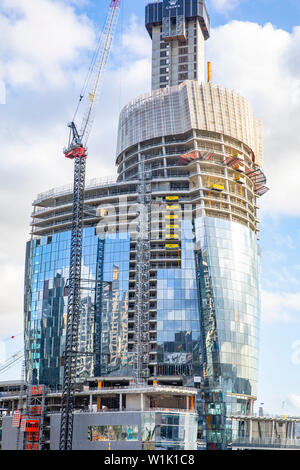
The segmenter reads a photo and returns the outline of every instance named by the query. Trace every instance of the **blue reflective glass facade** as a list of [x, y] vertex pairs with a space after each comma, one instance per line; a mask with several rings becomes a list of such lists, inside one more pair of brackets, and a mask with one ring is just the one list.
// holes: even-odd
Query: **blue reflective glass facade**
[[[70, 232], [63, 232], [50, 236], [28, 242], [26, 260], [25, 287], [25, 338], [26, 372], [29, 383], [43, 383], [54, 387], [62, 383], [68, 298], [69, 261], [70, 251]], [[113, 240], [108, 239], [103, 242], [103, 260], [101, 272], [98, 272], [99, 244], [100, 240], [95, 234], [95, 228], [85, 228], [83, 240], [82, 280], [82, 291], [81, 295], [82, 309], [79, 339], [79, 350], [85, 353], [94, 351], [94, 345], [101, 344], [99, 361], [96, 362], [99, 370], [99, 363], [104, 366], [104, 373], [121, 369], [127, 364], [127, 324], [129, 261], [129, 236], [123, 234], [121, 238], [116, 234]], [[79, 377], [94, 376], [96, 365], [92, 356], [78, 356]], [[100, 303], [95, 302], [97, 279], [102, 287]], [[95, 318], [100, 319], [99, 331], [95, 332]]]
[[181, 267], [177, 269], [159, 269], [157, 272], [157, 324], [158, 362], [158, 375], [186, 375], [188, 376], [199, 375], [200, 371], [200, 331], [199, 310], [195, 266], [195, 254], [192, 229], [192, 223], [189, 221], [182, 221], [181, 260]]
[[199, 293], [200, 317], [202, 336], [202, 374], [204, 382], [205, 414], [207, 418], [208, 442], [221, 443], [231, 442], [231, 424], [228, 415], [250, 413], [253, 399], [257, 394], [260, 301], [260, 251], [255, 234], [250, 230], [237, 223], [211, 218], [196, 219], [196, 265]]
[[[260, 307], [260, 251], [255, 233], [248, 228], [237, 223], [215, 218], [202, 217], [191, 221], [181, 220], [181, 258], [178, 267], [158, 268], [156, 273], [157, 329], [157, 350], [156, 372], [158, 376], [182, 376], [184, 384], [192, 384], [194, 376], [200, 376], [202, 381], [201, 392], [198, 400], [200, 413], [205, 417], [207, 442], [222, 446], [232, 440], [232, 427], [230, 415], [250, 413], [253, 401], [257, 394], [258, 354]], [[82, 275], [83, 280], [81, 297], [82, 309], [79, 344], [80, 350], [86, 352], [95, 352], [95, 356], [83, 356], [78, 359], [79, 377], [108, 376], [133, 377], [132, 347], [129, 342], [128, 316], [130, 297], [133, 293], [129, 277], [130, 263], [134, 256], [131, 247], [129, 234], [112, 234], [100, 239], [95, 233], [95, 228], [85, 228], [84, 233]], [[45, 383], [54, 387], [62, 383], [68, 291], [70, 232], [63, 232], [29, 242], [27, 248], [25, 294], [25, 324], [27, 379], [33, 383]]]
[[196, 440], [197, 441], [197, 414], [172, 413], [146, 412], [142, 414], [142, 433], [143, 450], [197, 450]]
[[99, 365], [95, 364], [99, 375], [128, 376], [132, 376], [132, 355], [128, 351], [128, 301], [129, 279], [130, 241], [129, 236], [122, 234], [121, 238], [117, 235], [111, 238], [106, 238], [105, 243], [103, 271], [103, 284], [102, 301], [100, 305], [100, 347], [101, 351]]

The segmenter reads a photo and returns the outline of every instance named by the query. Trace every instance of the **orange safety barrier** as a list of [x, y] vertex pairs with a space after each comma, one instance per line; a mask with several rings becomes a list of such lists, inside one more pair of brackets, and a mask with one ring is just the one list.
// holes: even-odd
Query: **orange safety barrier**
[[39, 432], [39, 420], [31, 420], [27, 419], [25, 425], [25, 432], [28, 433], [28, 432], [30, 433]]
[[30, 409], [30, 414], [33, 415], [41, 415], [41, 405], [36, 405], [38, 406], [30, 406], [29, 411]]
[[32, 395], [36, 395], [37, 393], [37, 387], [36, 386], [32, 386], [30, 390], [30, 394]]

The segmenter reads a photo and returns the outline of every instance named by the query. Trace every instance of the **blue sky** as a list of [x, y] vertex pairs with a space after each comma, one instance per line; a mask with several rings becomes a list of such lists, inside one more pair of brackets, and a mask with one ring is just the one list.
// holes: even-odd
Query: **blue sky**
[[[232, 20], [251, 21], [261, 24], [270, 22], [275, 26], [282, 28], [290, 32], [296, 23], [295, 19], [300, 16], [300, 4], [298, 0], [258, 0], [218, 1], [208, 0], [207, 3], [211, 20], [212, 27], [220, 26]], [[133, 14], [137, 15], [142, 23], [144, 22], [144, 7], [147, 2], [143, 0], [123, 0], [122, 13], [125, 22]], [[89, 6], [83, 2], [83, 6], [78, 8], [78, 11], [84, 11], [96, 22], [100, 24], [103, 20], [106, 10], [106, 3], [102, 1], [92, 1]]]
[[[300, 0], [207, 0], [211, 20], [211, 39], [207, 42], [206, 57], [213, 62], [213, 81], [238, 91], [248, 99], [263, 124], [265, 169], [271, 191], [260, 201], [263, 309], [261, 329], [260, 382], [258, 403], [263, 402], [267, 413], [300, 414], [300, 357], [297, 353], [300, 343], [300, 204], [298, 192], [300, 129]], [[69, 183], [72, 178], [70, 166], [62, 157], [61, 150], [66, 142], [67, 133], [65, 124], [70, 120], [92, 52], [96, 33], [103, 24], [108, 2], [103, 0], [2, 0], [0, 8], [0, 25], [4, 38], [0, 47], [0, 80], [6, 85], [7, 95], [6, 105], [0, 105], [0, 136], [3, 149], [0, 159], [0, 261], [1, 265], [0, 282], [0, 341], [20, 331], [22, 322], [23, 292], [24, 246], [29, 234], [31, 203], [37, 193], [58, 185]], [[150, 90], [150, 70], [151, 44], [144, 27], [144, 7], [146, 2], [142, 0], [124, 0], [112, 55], [106, 74], [96, 119], [90, 142], [88, 177], [94, 177], [115, 174], [114, 162], [118, 114], [123, 105], [137, 95]], [[0, 342], [0, 360], [20, 348], [20, 337], [13, 341]], [[11, 377], [18, 373], [14, 370], [0, 379]]]
[[[262, 287], [268, 294], [271, 306], [267, 308], [271, 318], [263, 320], [261, 327], [260, 374], [260, 401], [264, 402], [266, 410], [279, 413], [283, 411], [289, 413], [298, 412], [293, 405], [298, 402], [294, 394], [298, 395], [300, 383], [300, 360], [292, 355], [299, 350], [299, 345], [292, 347], [300, 339], [299, 292], [300, 230], [299, 217], [281, 217], [276, 220], [266, 215], [262, 220], [261, 229], [262, 263]], [[262, 313], [266, 318], [266, 310]]]
[[[255, 23], [263, 24], [269, 22], [276, 26], [284, 29], [290, 32], [295, 25], [295, 19], [300, 16], [300, 4], [298, 0], [242, 0], [237, 2], [237, 6], [231, 10], [230, 8], [220, 12], [212, 8], [210, 9], [211, 19], [214, 27], [221, 25], [228, 21], [235, 20], [257, 22]], [[207, 4], [214, 5], [214, 2], [207, 2]], [[235, 2], [224, 2], [230, 4], [234, 4]]]

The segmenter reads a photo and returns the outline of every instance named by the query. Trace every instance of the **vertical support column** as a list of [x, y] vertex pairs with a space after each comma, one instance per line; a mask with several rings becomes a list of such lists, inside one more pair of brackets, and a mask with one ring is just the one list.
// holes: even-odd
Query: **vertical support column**
[[163, 135], [162, 140], [162, 147], [163, 153], [162, 151], [163, 156], [164, 172], [164, 177], [167, 178], [167, 164], [166, 151], [165, 142], [165, 138]]
[[226, 166], [225, 167], [224, 171], [225, 177], [225, 185], [227, 197], [227, 201], [229, 205], [230, 211], [229, 215], [229, 219], [232, 220], [232, 211], [231, 200], [229, 184], [228, 177], [228, 170]]
[[[196, 217], [204, 217], [205, 215], [205, 210], [204, 195], [202, 183], [201, 170], [200, 162], [196, 160], [197, 178], [199, 191], [200, 199], [200, 213], [198, 213], [198, 203], [197, 206], [197, 210], [196, 208], [197, 214], [196, 212]], [[195, 142], [195, 148], [197, 148], [198, 147], [197, 142], [196, 140]]]
[[293, 438], [293, 428], [294, 424], [292, 420], [290, 423], [290, 440], [294, 439]]
[[[101, 412], [101, 396], [98, 396], [97, 399], [97, 412]], [[102, 381], [98, 381], [98, 388], [99, 390], [102, 389], [103, 383]]]
[[253, 421], [250, 417], [249, 424], [249, 441], [250, 445], [252, 443], [253, 429]]
[[120, 393], [119, 398], [119, 411], [122, 411], [122, 403], [123, 395], [124, 394]]
[[197, 176], [199, 191], [202, 198], [203, 196], [203, 191], [201, 187], [202, 182], [201, 179], [201, 172], [200, 163], [198, 160], [196, 163], [197, 172]]
[[220, 134], [221, 138], [221, 145], [222, 151], [224, 158], [226, 157], [225, 152], [224, 138], [223, 134]]
[[163, 158], [164, 172], [164, 176], [166, 179], [168, 175], [167, 174], [167, 161], [166, 157]]

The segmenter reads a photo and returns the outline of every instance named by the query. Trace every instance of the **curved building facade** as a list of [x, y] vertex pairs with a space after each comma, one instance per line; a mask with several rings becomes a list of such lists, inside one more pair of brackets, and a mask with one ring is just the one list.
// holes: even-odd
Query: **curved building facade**
[[250, 159], [262, 167], [262, 141], [261, 122], [254, 116], [252, 108], [245, 98], [234, 91], [209, 83], [187, 80], [179, 85], [156, 90], [151, 93], [145, 94], [129, 103], [121, 112], [119, 126], [117, 151], [118, 155], [139, 142], [170, 135], [182, 135], [194, 128], [206, 132], [212, 137], [217, 133], [215, 140], [220, 141], [223, 135], [225, 145], [234, 139], [239, 142], [239, 146], [243, 143], [251, 151]]
[[[193, 80], [186, 80], [172, 86], [162, 86], [128, 104], [120, 114], [117, 150], [117, 178], [105, 181], [95, 179], [87, 183], [85, 193], [84, 243], [82, 265], [82, 310], [80, 332], [80, 351], [95, 354], [78, 356], [78, 373], [81, 378], [94, 376], [112, 383], [131, 380], [141, 372], [145, 381], [199, 386], [198, 407], [205, 424], [206, 439], [210, 448], [225, 448], [232, 438], [231, 415], [250, 414], [257, 394], [260, 305], [260, 250], [258, 242], [258, 198], [267, 191], [263, 172], [261, 126], [247, 101], [237, 93], [212, 84]], [[33, 204], [31, 240], [27, 244], [25, 295], [25, 341], [27, 378], [30, 383], [44, 383], [54, 387], [62, 382], [67, 308], [71, 219], [72, 211], [72, 187], [65, 186], [39, 195]], [[188, 17], [187, 22], [200, 22], [202, 34], [206, 31], [201, 17], [197, 19]], [[162, 28], [158, 21], [152, 28]], [[177, 36], [173, 42], [179, 46]]]

